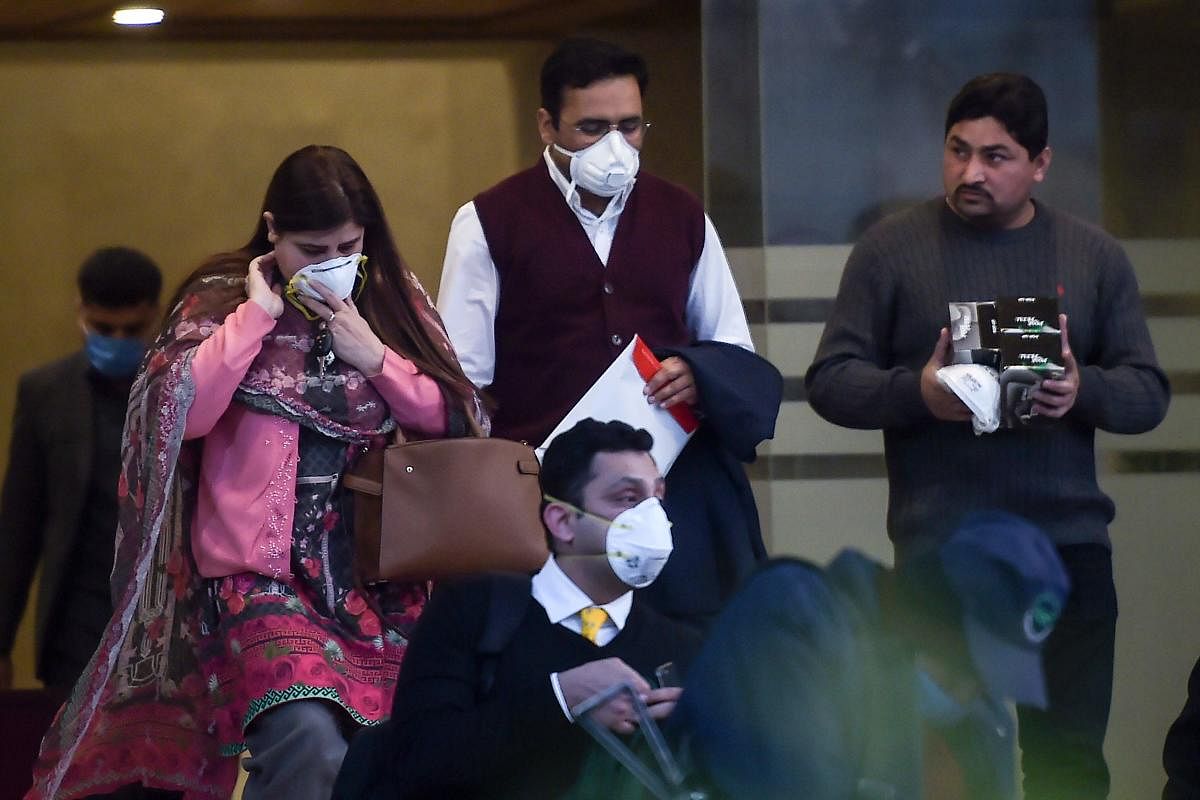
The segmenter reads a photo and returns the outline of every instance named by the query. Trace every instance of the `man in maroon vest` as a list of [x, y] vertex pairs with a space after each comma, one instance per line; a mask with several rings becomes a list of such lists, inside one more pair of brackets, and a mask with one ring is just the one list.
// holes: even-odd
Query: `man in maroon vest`
[[675, 524], [677, 562], [669, 565], [651, 602], [670, 615], [702, 622], [713, 615], [756, 561], [765, 556], [755, 506], [739, 460], [752, 461], [756, 444], [772, 435], [782, 387], [777, 370], [755, 355], [741, 303], [718, 237], [698, 200], [681, 188], [639, 170], [639, 152], [649, 127], [641, 107], [648, 76], [643, 58], [606, 42], [569, 38], [543, 64], [538, 129], [546, 148], [539, 162], [478, 195], [456, 213], [449, 237], [438, 306], [467, 375], [496, 401], [493, 435], [539, 444], [637, 333], [662, 357], [662, 368], [646, 385], [647, 400], [666, 408], [685, 402], [702, 412], [706, 422], [669, 473], [667, 499]]

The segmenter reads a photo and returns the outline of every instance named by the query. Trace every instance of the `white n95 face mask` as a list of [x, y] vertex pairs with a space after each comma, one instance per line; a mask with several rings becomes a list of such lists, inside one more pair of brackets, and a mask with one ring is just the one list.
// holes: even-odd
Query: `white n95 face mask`
[[577, 151], [568, 151], [556, 144], [554, 146], [557, 151], [571, 158], [570, 177], [577, 187], [602, 197], [614, 197], [635, 180], [640, 164], [640, 154], [619, 131], [612, 130], [592, 145]]
[[606, 534], [606, 549], [610, 567], [622, 582], [634, 588], [643, 588], [651, 584], [661, 572], [673, 549], [670, 523], [658, 497], [649, 497], [634, 507], [626, 510], [613, 519]]
[[989, 433], [998, 430], [1000, 419], [1000, 386], [997, 372], [989, 367], [977, 364], [953, 364], [938, 369], [936, 375], [938, 382], [955, 394], [971, 411], [973, 415], [972, 425], [976, 434]]
[[306, 266], [297, 271], [290, 280], [288, 288], [297, 294], [309, 297], [319, 301], [323, 299], [319, 293], [310, 283], [319, 282], [327, 288], [339, 299], [344, 299], [350, 296], [353, 290], [362, 253], [355, 253], [347, 256], [341, 256], [318, 263]]

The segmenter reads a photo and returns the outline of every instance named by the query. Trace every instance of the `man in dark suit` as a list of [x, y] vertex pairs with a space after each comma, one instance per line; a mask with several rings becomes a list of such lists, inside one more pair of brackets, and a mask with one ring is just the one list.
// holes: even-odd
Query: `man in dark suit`
[[126, 404], [133, 379], [158, 316], [162, 278], [158, 267], [144, 254], [122, 246], [100, 249], [86, 259], [78, 272], [78, 321], [86, 342], [82, 351], [25, 373], [19, 383], [7, 472], [0, 501], [0, 647], [0, 689], [12, 687], [11, 649], [37, 565], [41, 564], [35, 626], [37, 674], [50, 691], [66, 695], [88, 662], [111, 615], [109, 585], [117, 518], [117, 481]]
[[[653, 719], [667, 718], [681, 692], [677, 687], [651, 688], [650, 677], [667, 661], [684, 669], [699, 646], [699, 637], [688, 627], [662, 616], [639, 595], [654, 580], [672, 550], [670, 526], [660, 504], [665, 482], [650, 455], [651, 435], [619, 421], [603, 423], [587, 418], [553, 440], [544, 456], [540, 480], [546, 496], [542, 515], [553, 553], [534, 577], [497, 575], [438, 585], [411, 640], [398, 681], [392, 720], [355, 738], [343, 764], [334, 795], [337, 800], [448, 798], [562, 797], [580, 778], [592, 746], [588, 734], [575, 723], [573, 709], [593, 695], [623, 681], [643, 696]], [[626, 737], [638, 728], [630, 699], [620, 696], [595, 710], [593, 720]]]

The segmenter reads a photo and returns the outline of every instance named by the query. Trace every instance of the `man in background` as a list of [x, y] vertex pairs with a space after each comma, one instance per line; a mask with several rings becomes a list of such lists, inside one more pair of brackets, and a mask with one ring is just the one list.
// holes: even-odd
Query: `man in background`
[[78, 322], [85, 342], [82, 350], [20, 376], [7, 472], [0, 501], [0, 646], [0, 689], [12, 685], [11, 649], [37, 566], [41, 565], [35, 620], [36, 674], [51, 692], [65, 697], [89, 661], [112, 614], [109, 584], [117, 522], [117, 485], [125, 411], [132, 382], [158, 318], [162, 275], [154, 262], [143, 253], [123, 246], [98, 249], [83, 262], [78, 273]]

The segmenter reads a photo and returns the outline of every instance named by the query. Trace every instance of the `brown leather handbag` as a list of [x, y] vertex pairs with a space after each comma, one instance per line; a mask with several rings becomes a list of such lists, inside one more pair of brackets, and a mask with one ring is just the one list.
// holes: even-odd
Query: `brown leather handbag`
[[494, 571], [532, 572], [540, 568], [549, 554], [540, 515], [539, 461], [530, 445], [504, 439], [468, 437], [394, 443], [365, 452], [343, 478], [344, 486], [354, 494], [354, 529], [356, 567], [363, 582], [386, 580], [420, 580]]

